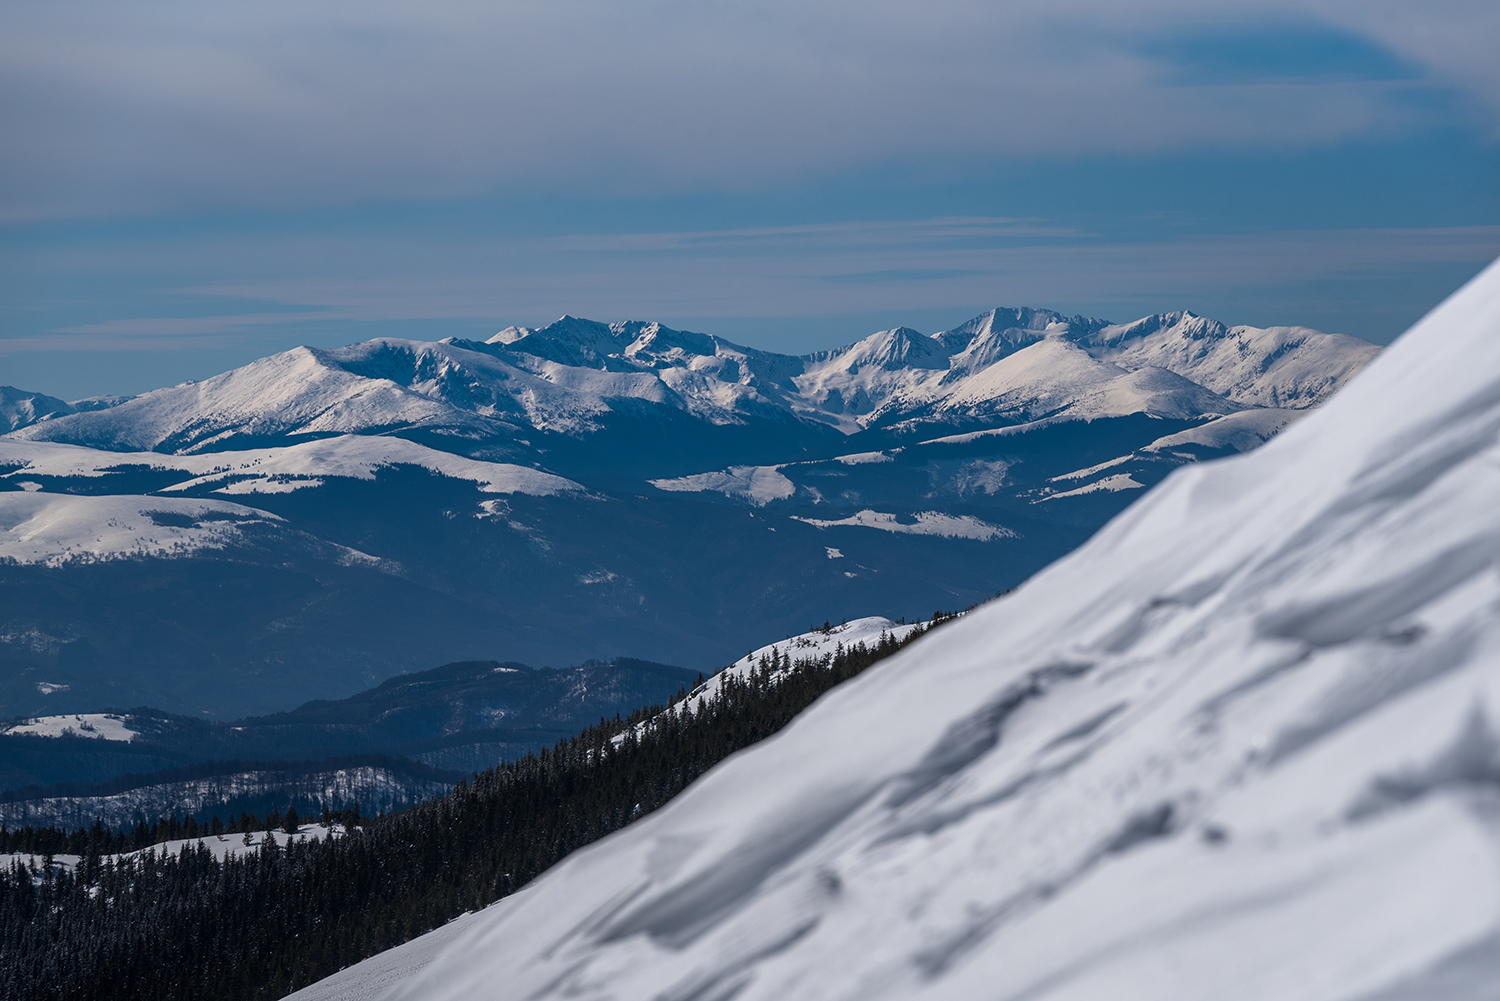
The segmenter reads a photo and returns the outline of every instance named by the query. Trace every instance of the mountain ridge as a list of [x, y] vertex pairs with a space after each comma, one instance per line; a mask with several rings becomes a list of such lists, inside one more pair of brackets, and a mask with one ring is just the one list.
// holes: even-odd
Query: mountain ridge
[[[1156, 314], [1124, 325], [1019, 307], [992, 310], [951, 330], [925, 336], [907, 327], [879, 332], [840, 348], [793, 357], [744, 347], [724, 339], [639, 320], [608, 324], [567, 316], [542, 328], [507, 328], [485, 342], [448, 339], [432, 343], [385, 337], [337, 349], [295, 348], [205, 380], [154, 391], [102, 410], [44, 415], [7, 432], [15, 438], [74, 443], [120, 451], [197, 452], [234, 447], [234, 439], [261, 441], [349, 433], [373, 434], [430, 431], [536, 460], [531, 434], [585, 437], [631, 411], [661, 415], [676, 413], [715, 427], [762, 422], [802, 427], [804, 437], [817, 435], [809, 423], [834, 427], [846, 435], [880, 429], [886, 417], [952, 421], [953, 400], [989, 400], [997, 364], [1050, 342], [1074, 346], [1086, 356], [1130, 372], [1151, 366], [1174, 373], [1240, 405], [1303, 409], [1322, 401], [1379, 350], [1355, 338], [1299, 328], [1231, 327], [1184, 312]], [[438, 438], [427, 443], [459, 451], [458, 443]]]

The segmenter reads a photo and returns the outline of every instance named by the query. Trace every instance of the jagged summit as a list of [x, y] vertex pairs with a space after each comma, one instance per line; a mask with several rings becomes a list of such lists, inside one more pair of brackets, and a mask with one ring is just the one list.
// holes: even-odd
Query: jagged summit
[[[1359, 339], [1298, 328], [1231, 327], [1184, 312], [1165, 313], [1124, 324], [1030, 308], [995, 308], [951, 330], [926, 335], [905, 326], [879, 332], [846, 347], [799, 356], [781, 355], [649, 321], [602, 322], [567, 316], [540, 328], [508, 327], [484, 342], [451, 339], [433, 343], [386, 337], [333, 350], [300, 347], [203, 381], [155, 391], [99, 410], [7, 390], [0, 416], [17, 436], [118, 450], [186, 453], [340, 434], [425, 434], [460, 451], [490, 449], [490, 458], [518, 458], [536, 433], [580, 438], [637, 421], [698, 422], [708, 427], [774, 425], [814, 442], [830, 426], [846, 434], [881, 428], [910, 431], [933, 425], [958, 431], [984, 421], [1021, 422], [1086, 410], [1074, 391], [1093, 393], [1097, 377], [1077, 378], [1091, 360], [1113, 366], [1113, 376], [1150, 368], [1172, 373], [1227, 403], [1209, 401], [1202, 414], [1222, 414], [1243, 406], [1303, 409], [1324, 400], [1379, 350]], [[1112, 394], [1109, 413], [1154, 412], [1143, 397]], [[1178, 401], [1169, 407], [1173, 414], [1193, 405]]]

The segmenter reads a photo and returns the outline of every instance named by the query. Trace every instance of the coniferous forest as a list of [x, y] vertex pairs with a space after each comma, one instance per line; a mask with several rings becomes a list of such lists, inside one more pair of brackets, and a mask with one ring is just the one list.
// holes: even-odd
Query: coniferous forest
[[[719, 760], [777, 731], [820, 695], [891, 654], [926, 630], [920, 628], [900, 643], [888, 636], [816, 659], [764, 658], [748, 676], [725, 676], [715, 695], [694, 705], [684, 690], [667, 706], [650, 706], [589, 728], [545, 751], [486, 770], [447, 793], [401, 812], [361, 819], [356, 809], [322, 819], [345, 823], [345, 836], [296, 841], [280, 848], [269, 838], [258, 849], [217, 859], [201, 842], [189, 842], [178, 854], [148, 852], [116, 857], [160, 841], [297, 826], [297, 816], [241, 817], [209, 828], [171, 818], [127, 831], [0, 830], [0, 852], [33, 852], [44, 856], [39, 865], [16, 865], [0, 876], [0, 999], [11, 1001], [274, 999], [520, 889], [564, 856], [660, 807]], [[74, 871], [48, 864], [51, 854], [81, 855]], [[953, 617], [938, 614], [926, 629]]]

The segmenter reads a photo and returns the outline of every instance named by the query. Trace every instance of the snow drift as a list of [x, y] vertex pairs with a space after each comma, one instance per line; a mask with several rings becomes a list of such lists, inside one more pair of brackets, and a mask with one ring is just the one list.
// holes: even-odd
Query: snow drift
[[[1384, 353], [1338, 397], [1250, 455], [1181, 469], [1077, 551], [1010, 596], [947, 626], [817, 703], [782, 734], [724, 763], [660, 812], [562, 863], [535, 884], [447, 934], [453, 942], [417, 974], [407, 965], [390, 998], [1008, 998], [1295, 999], [1478, 997], [1500, 976], [1500, 386], [1500, 265], [1493, 265]], [[302, 994], [310, 998], [368, 994], [358, 966]]]

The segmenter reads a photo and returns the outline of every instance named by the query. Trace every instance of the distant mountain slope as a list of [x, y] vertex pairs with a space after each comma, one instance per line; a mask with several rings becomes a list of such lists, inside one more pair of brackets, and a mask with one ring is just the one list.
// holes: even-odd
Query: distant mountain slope
[[332, 350], [297, 348], [206, 380], [119, 400], [82, 401], [0, 438], [0, 715], [50, 715], [137, 704], [225, 718], [351, 694], [391, 675], [442, 661], [493, 659], [555, 664], [627, 655], [710, 670], [764, 637], [801, 632], [810, 621], [876, 612], [911, 617], [968, 605], [1014, 585], [1073, 547], [1176, 466], [1253, 447], [1338, 387], [1378, 349], [1361, 341], [1306, 331], [1229, 328], [1179, 312], [1121, 325], [1034, 309], [995, 310], [935, 336], [900, 327], [833, 351], [789, 357], [654, 323], [564, 319], [540, 328], [508, 328], [486, 342], [383, 339]]
[[[1248, 456], [1183, 468], [1088, 543], [1019, 590], [922, 640], [818, 702], [778, 736], [726, 761], [656, 814], [566, 859], [527, 890], [491, 906], [416, 975], [380, 966], [387, 1001], [471, 998], [494, 990], [531, 998], [924, 998], [1201, 1000], [1482, 998], [1493, 994], [1500, 915], [1500, 839], [1494, 777], [1500, 770], [1500, 582], [1495, 563], [1500, 529], [1500, 264], [1495, 264], [1411, 330], [1334, 401]], [[345, 997], [362, 988], [357, 967], [338, 978]]]
[[[315, 700], [289, 711], [224, 723], [144, 709], [22, 718], [0, 724], [0, 823], [13, 828], [25, 824], [78, 826], [89, 798], [131, 823], [137, 810], [152, 818], [183, 810], [204, 816], [239, 797], [255, 800], [254, 812], [265, 812], [278, 787], [267, 771], [313, 777], [287, 781], [308, 795], [334, 768], [319, 769], [305, 763], [339, 759], [339, 768], [375, 768], [355, 776], [357, 787], [380, 793], [364, 805], [379, 810], [416, 801], [465, 775], [542, 748], [602, 719], [664, 702], [699, 679], [698, 672], [651, 662], [622, 659], [555, 670], [537, 670], [520, 663], [465, 662], [398, 676], [343, 700]], [[329, 791], [314, 797], [320, 809], [337, 796]], [[402, 771], [402, 761], [423, 766]], [[305, 764], [289, 771], [288, 761]]]
[[1379, 348], [1356, 338], [1299, 327], [1254, 328], [1245, 326], [1229, 327], [1189, 312], [1160, 314], [1127, 324], [1106, 326], [1081, 338], [1081, 343], [1095, 355], [1131, 369], [1148, 366], [1168, 369], [1245, 406], [1303, 409], [1322, 402], [1373, 359]]
[[0, 386], [0, 434], [21, 428], [47, 420], [76, 412], [74, 408], [64, 401], [42, 394], [23, 391], [10, 386]]
[[75, 783], [29, 790], [23, 796], [0, 796], [0, 825], [13, 831], [27, 827], [50, 827], [72, 831], [89, 828], [99, 821], [112, 830], [132, 828], [137, 822], [192, 817], [203, 823], [215, 816], [228, 823], [243, 812], [256, 816], [283, 812], [290, 806], [306, 818], [320, 815], [325, 809], [338, 812], [357, 804], [364, 814], [404, 809], [450, 789], [468, 773], [449, 772], [379, 755], [363, 755], [313, 761], [214, 762], [125, 777], [118, 781], [92, 784]]

